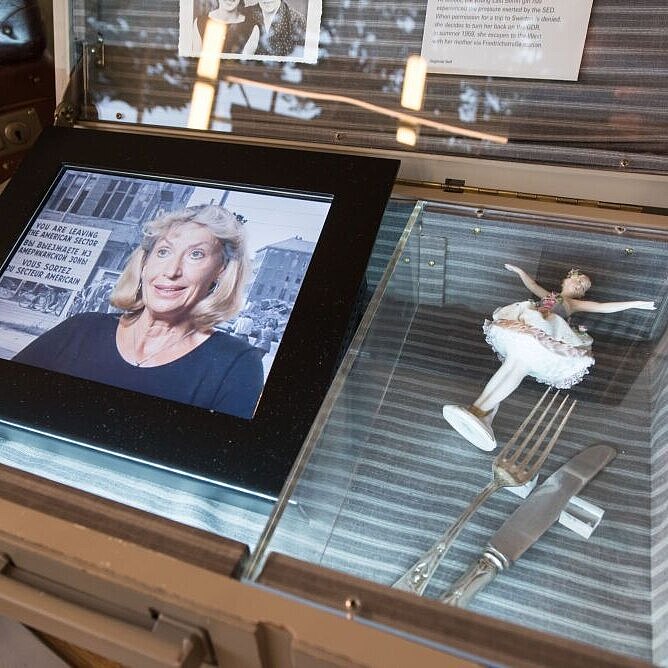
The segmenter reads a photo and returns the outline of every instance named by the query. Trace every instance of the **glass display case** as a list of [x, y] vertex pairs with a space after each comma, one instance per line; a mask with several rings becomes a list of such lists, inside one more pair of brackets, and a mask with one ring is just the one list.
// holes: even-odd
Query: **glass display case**
[[[557, 215], [547, 216], [427, 201], [393, 200], [388, 207], [367, 275], [374, 290], [359, 327], [280, 498], [273, 507], [243, 509], [201, 489], [174, 489], [174, 484], [147, 483], [137, 471], [121, 471], [104, 458], [72, 452], [73, 445], [16, 431], [3, 433], [2, 463], [169, 519], [240, 543], [237, 552], [217, 553], [215, 568], [242, 574], [243, 579], [341, 610], [343, 590], [347, 603], [361, 601], [356, 619], [372, 618], [424, 641], [443, 640], [439, 627], [447, 608], [433, 599], [445, 593], [523, 500], [506, 489], [498, 493], [473, 517], [433, 577], [423, 599], [433, 606], [408, 615], [392, 614], [393, 605], [418, 596], [388, 588], [448, 526], [490, 479], [494, 454], [474, 447], [443, 419], [443, 404], [471, 402], [500, 364], [481, 327], [498, 307], [527, 298], [527, 288], [504, 264], [517, 263], [544, 285], [555, 286], [575, 265], [592, 277], [591, 299], [600, 302], [654, 301], [657, 309], [575, 315], [570, 324], [593, 338], [594, 367], [570, 392], [579, 403], [539, 475], [539, 483], [578, 452], [593, 444], [609, 444], [617, 456], [578, 494], [585, 507], [570, 504], [561, 518], [508, 570], [468, 605], [477, 614], [661, 664], [666, 636], [658, 612], [661, 608], [662, 463], [666, 360], [666, 232]], [[545, 387], [529, 376], [502, 405], [493, 423], [498, 444], [505, 444]], [[364, 590], [361, 581], [383, 585], [389, 600], [376, 601], [377, 592]], [[312, 565], [320, 567], [325, 589], [313, 584], [319, 573], [303, 571]], [[172, 540], [177, 544], [193, 540], [187, 533]], [[203, 557], [211, 568], [211, 554], [202, 548]], [[242, 543], [252, 550], [246, 558]]]
[[[301, 0], [290, 5], [313, 21], [317, 44], [317, 63], [305, 63], [298, 53], [281, 61], [222, 59], [214, 82], [216, 98], [207, 128], [235, 136], [393, 150], [414, 153], [489, 158], [653, 172], [663, 167], [666, 137], [662, 112], [666, 94], [660, 80], [665, 61], [663, 32], [657, 19], [666, 11], [660, 2], [645, 4], [639, 11], [615, 0], [597, 0], [593, 5], [578, 80], [574, 82], [484, 76], [428, 75], [422, 107], [416, 114], [399, 104], [408, 56], [421, 52], [427, 3], [387, 3], [377, 12], [366, 2], [318, 2]], [[150, 0], [134, 3], [75, 0], [71, 26], [74, 39], [87, 50], [86, 97], [80, 119], [186, 128], [197, 74], [198, 59], [184, 55], [183, 40], [194, 15], [206, 14], [216, 4], [201, 1], [160, 3]], [[403, 122], [417, 130], [405, 144], [397, 140], [397, 127]], [[474, 136], [458, 136], [454, 126]]]
[[[330, 151], [389, 153], [402, 159], [400, 180], [456, 188], [518, 192], [527, 197], [546, 195], [627, 205], [663, 207], [657, 175], [665, 172], [666, 128], [663, 112], [666, 93], [661, 74], [665, 67], [665, 36], [659, 26], [666, 7], [656, 2], [632, 9], [617, 0], [596, 0], [592, 7], [577, 80], [489, 76], [430, 73], [414, 76], [406, 59], [421, 52], [427, 4], [386, 3], [378, 14], [368, 2], [293, 0], [293, 6], [310, 20], [311, 38], [317, 42], [317, 62], [305, 62], [297, 55], [280, 60], [213, 58], [213, 69], [199, 69], [199, 59], [183, 49], [183, 39], [193, 25], [186, 14], [203, 16], [215, 6], [214, 0], [126, 3], [77, 0], [57, 13], [56, 71], [62, 103], [58, 110], [59, 122], [157, 132], [189, 131], [229, 140], [317, 147]], [[407, 85], [423, 86], [424, 94], [403, 107], [402, 94]], [[570, 28], [565, 18], [555, 34], [558, 42], [568, 41]], [[194, 100], [205, 99], [204, 115], [191, 118]], [[207, 91], [204, 98], [194, 98], [195, 91]], [[505, 169], [498, 169], [498, 160], [506, 161]]]
[[[258, 570], [267, 554], [273, 551], [391, 586], [446, 529], [490, 479], [494, 453], [477, 449], [443, 418], [443, 405], [471, 404], [500, 365], [482, 325], [501, 307], [533, 297], [505, 263], [521, 265], [542, 285], [556, 286], [576, 266], [592, 278], [587, 298], [605, 303], [632, 302], [636, 298], [656, 303], [657, 310], [629, 309], [619, 313], [574, 313], [569, 326], [592, 337], [595, 365], [569, 392], [579, 402], [539, 475], [540, 482], [575, 454], [593, 444], [610, 444], [618, 455], [582, 491], [579, 497], [603, 511], [590, 535], [564, 516], [509, 569], [469, 604], [477, 612], [661, 663], [662, 633], [659, 559], [662, 529], [662, 419], [666, 381], [666, 233], [602, 226], [557, 216], [514, 215], [508, 211], [419, 202], [407, 226], [304, 450], [305, 460], [263, 538], [263, 551], [255, 555]], [[435, 599], [447, 591], [522, 501], [506, 489], [487, 502], [470, 521], [434, 575], [424, 595]], [[507, 442], [546, 387], [529, 376], [500, 406], [492, 424], [500, 448]], [[522, 342], [521, 354], [530, 355], [530, 344]]]
[[[603, 666], [668, 665], [665, 584], [668, 265], [665, 51], [665, 4], [593, 0], [577, 79], [427, 72], [418, 108], [402, 105], [410, 58], [422, 49], [428, 4], [286, 0], [304, 19], [304, 49], [275, 57], [260, 53], [207, 60], [192, 43], [199, 16], [215, 18], [216, 1], [175, 1], [74, 0], [54, 3], [57, 122], [84, 134], [92, 129], [221, 142], [401, 158], [400, 171], [371, 255], [351, 343], [279, 497], [247, 506], [172, 472], [148, 478], [140, 465], [16, 424], [0, 427], [0, 613], [130, 665], [544, 665]], [[566, 358], [568, 370], [557, 383], [577, 403], [536, 476], [517, 493], [500, 489], [469, 519], [419, 596], [396, 584], [493, 478], [493, 462], [545, 391], [543, 367], [552, 354]], [[536, 498], [582, 450], [603, 444], [615, 451], [559, 500], [513, 555], [499, 548], [505, 522]], [[496, 578], [459, 607], [440, 600], [489, 549], [496, 554]], [[509, 357], [523, 368], [489, 411], [480, 394]], [[451, 405], [488, 436], [485, 449], [448, 414]], [[503, 348], [493, 327], [518, 328], [532, 337]], [[590, 280], [586, 295], [566, 292], [562, 279]], [[247, 21], [259, 11], [254, 2], [242, 2]], [[564, 12], [563, 3], [532, 0]]]

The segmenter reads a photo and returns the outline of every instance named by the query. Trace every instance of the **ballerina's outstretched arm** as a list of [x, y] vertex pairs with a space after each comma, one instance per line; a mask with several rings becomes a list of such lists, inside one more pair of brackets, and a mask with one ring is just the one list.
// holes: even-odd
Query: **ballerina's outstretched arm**
[[654, 301], [646, 301], [638, 300], [619, 302], [610, 302], [602, 303], [591, 301], [578, 300], [572, 299], [569, 304], [571, 312], [611, 313], [619, 312], [630, 309], [655, 310], [656, 306]]
[[540, 298], [542, 298], [549, 294], [549, 291], [543, 288], [522, 269], [512, 264], [504, 264], [505, 268], [516, 273], [520, 278], [528, 290]]

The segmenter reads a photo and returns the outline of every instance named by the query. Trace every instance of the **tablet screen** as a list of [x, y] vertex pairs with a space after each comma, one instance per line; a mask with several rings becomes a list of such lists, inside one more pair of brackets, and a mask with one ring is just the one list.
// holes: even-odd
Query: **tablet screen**
[[241, 503], [277, 498], [313, 425], [358, 322], [366, 292], [366, 268], [399, 162], [362, 156], [137, 133], [46, 127], [0, 196], [0, 435], [21, 428], [60, 452], [61, 445], [82, 458], [110, 455], [109, 466], [137, 465], [148, 480], [166, 474], [178, 486], [204, 482]]
[[117, 173], [66, 168], [61, 171], [47, 197], [20, 239], [0, 274], [0, 358], [247, 419], [252, 419], [290, 319], [333, 198], [328, 196], [271, 189], [158, 180]]

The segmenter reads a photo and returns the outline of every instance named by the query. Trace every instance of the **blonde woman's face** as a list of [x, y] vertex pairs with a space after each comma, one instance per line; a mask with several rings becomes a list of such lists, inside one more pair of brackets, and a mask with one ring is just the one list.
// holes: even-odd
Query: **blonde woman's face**
[[153, 248], [146, 259], [142, 273], [142, 297], [147, 310], [154, 317], [171, 321], [187, 319], [193, 307], [207, 295], [221, 272], [223, 265], [220, 243], [205, 226], [194, 223], [185, 223], [171, 228], [164, 237], [157, 240]]

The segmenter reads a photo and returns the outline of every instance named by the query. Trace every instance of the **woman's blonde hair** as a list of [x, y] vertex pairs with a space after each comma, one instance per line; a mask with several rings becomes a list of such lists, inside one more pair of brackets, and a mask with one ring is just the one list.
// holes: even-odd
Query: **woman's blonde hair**
[[142, 298], [141, 274], [147, 258], [158, 240], [164, 238], [172, 229], [188, 222], [205, 226], [217, 240], [221, 249], [223, 270], [210, 293], [193, 307], [191, 315], [193, 326], [202, 332], [210, 331], [215, 324], [228, 320], [236, 315], [243, 305], [244, 290], [249, 270], [244, 229], [240, 220], [225, 207], [214, 205], [199, 205], [169, 213], [146, 223], [142, 230], [141, 243], [130, 255], [113, 291], [110, 301], [112, 305], [124, 311], [124, 317], [135, 318], [146, 308]]

